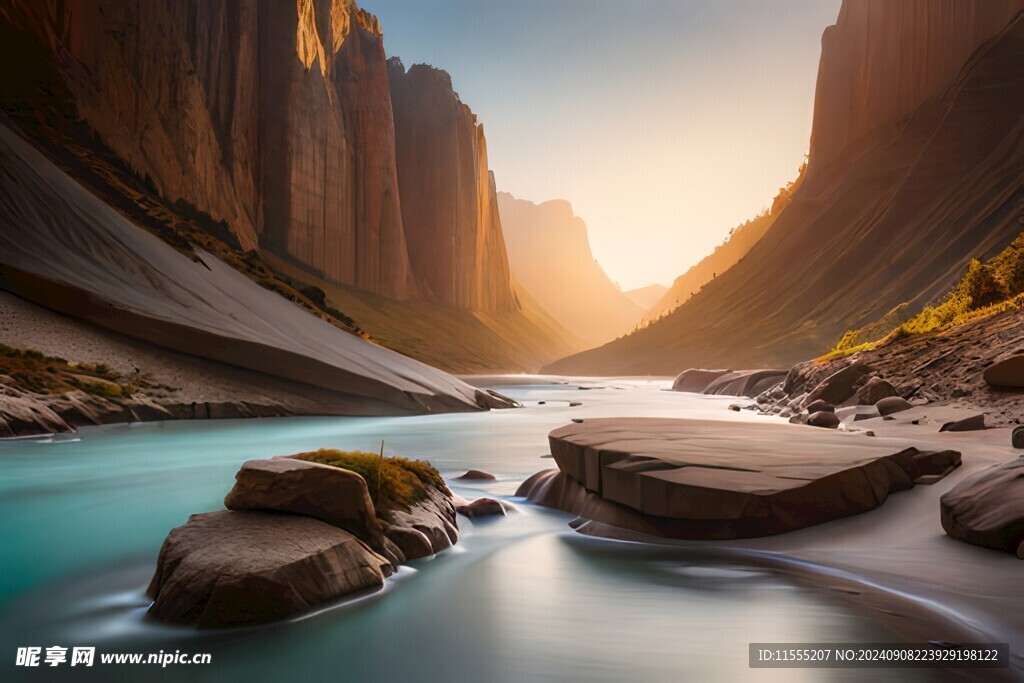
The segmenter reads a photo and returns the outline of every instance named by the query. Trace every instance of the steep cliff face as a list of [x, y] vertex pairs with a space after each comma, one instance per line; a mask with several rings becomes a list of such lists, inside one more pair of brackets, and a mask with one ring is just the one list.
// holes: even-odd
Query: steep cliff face
[[630, 330], [640, 319], [643, 309], [623, 293], [608, 277], [594, 258], [590, 247], [585, 223], [574, 215], [569, 201], [553, 200], [538, 205], [503, 192], [497, 195], [504, 226], [510, 264], [515, 278], [538, 304], [571, 332], [591, 345], [602, 344]]
[[391, 58], [388, 63], [402, 214], [409, 245], [409, 254], [416, 280], [434, 302], [482, 311], [511, 310], [516, 306], [495, 195], [494, 181], [489, 171], [483, 127], [454, 91], [448, 73], [420, 63], [406, 70], [399, 58]]
[[[896, 122], [885, 118], [894, 115], [891, 75], [879, 69], [863, 84], [859, 73], [880, 61], [876, 49], [896, 60], [887, 45], [899, 45], [899, 61], [908, 73], [933, 73], [926, 63], [936, 55], [928, 29], [975, 36], [976, 24], [961, 19], [959, 3], [926, 3], [933, 10], [917, 18], [912, 27], [900, 19], [907, 4], [846, 0], [842, 16], [856, 16], [866, 7], [875, 13], [855, 43], [871, 46], [873, 50], [832, 74], [831, 57], [823, 56], [819, 81], [835, 91], [858, 93], [847, 109], [866, 113], [859, 121], [886, 121], [844, 146], [827, 165], [819, 154], [813, 182], [810, 176], [763, 237], [744, 258], [667, 317], [622, 340], [548, 366], [547, 371], [574, 373], [674, 373], [687, 366], [728, 367], [782, 366], [824, 353], [848, 329], [863, 327], [904, 302], [914, 311], [939, 297], [955, 283], [972, 257], [992, 256], [1019, 234], [1024, 146], [1024, 15], [1019, 13], [961, 64], [954, 78], [924, 95], [928, 99]], [[820, 147], [828, 136], [824, 122], [813, 133]], [[886, 30], [898, 34], [890, 41], [881, 41]]]
[[332, 281], [400, 299], [413, 298], [417, 292], [408, 258], [395, 162], [393, 126], [382, 37], [375, 19], [355, 7], [351, 0], [327, 2], [300, 0], [298, 10], [288, 2], [266, 2], [259, 7], [260, 118], [262, 150], [261, 185], [263, 197], [262, 243], [275, 254], [283, 256]]
[[245, 250], [261, 246], [335, 282], [397, 298], [416, 297], [402, 223], [394, 155], [393, 128], [385, 58], [379, 24], [350, 0], [303, 0], [288, 2], [102, 0], [86, 3], [57, 1], [49, 3], [14, 2], [5, 17], [22, 41], [34, 36], [44, 47], [78, 114], [110, 149], [170, 201], [180, 200], [228, 225]]
[[827, 28], [822, 38], [822, 52], [815, 95], [815, 106], [809, 160], [809, 177], [836, 161], [850, 144], [877, 126], [896, 123], [946, 86], [958, 73], [967, 59], [979, 46], [1001, 30], [1017, 12], [1024, 10], [1024, 0], [845, 0], [835, 25]]
[[[248, 3], [150, 2], [77, 2], [56, 0], [47, 4], [17, 0], [9, 5], [4, 17], [9, 45], [39, 41], [28, 54], [57, 71], [57, 78], [68, 93], [79, 116], [91, 126], [106, 145], [169, 200], [183, 198], [201, 210], [228, 222], [245, 248], [256, 246], [257, 127], [255, 9]], [[19, 67], [9, 59], [5, 79]]]

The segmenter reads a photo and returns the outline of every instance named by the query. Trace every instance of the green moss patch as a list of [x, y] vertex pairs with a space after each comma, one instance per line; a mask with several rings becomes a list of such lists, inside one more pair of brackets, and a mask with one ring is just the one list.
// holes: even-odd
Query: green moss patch
[[437, 470], [428, 462], [393, 456], [382, 457], [378, 454], [359, 451], [344, 451], [333, 449], [321, 449], [316, 451], [301, 453], [291, 456], [297, 459], [319, 463], [352, 471], [361, 475], [366, 482], [373, 503], [378, 512], [399, 509], [407, 510], [427, 497], [428, 488], [433, 487], [448, 491], [443, 479]]

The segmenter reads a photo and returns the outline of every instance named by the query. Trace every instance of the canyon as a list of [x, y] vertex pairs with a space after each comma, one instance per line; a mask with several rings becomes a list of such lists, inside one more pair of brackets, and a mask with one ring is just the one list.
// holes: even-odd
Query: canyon
[[527, 371], [584, 347], [583, 343], [537, 306], [511, 277], [482, 124], [454, 91], [449, 74], [422, 64], [405, 70], [398, 58], [388, 61], [378, 20], [348, 0], [301, 0], [296, 3], [191, 2], [104, 0], [94, 3], [11, 3], [3, 11], [1, 51], [6, 65], [2, 93], [6, 123], [140, 225], [179, 246], [212, 236], [221, 249], [213, 255], [262, 279], [286, 284], [287, 296], [308, 309], [311, 293], [315, 311], [402, 353], [454, 372]]

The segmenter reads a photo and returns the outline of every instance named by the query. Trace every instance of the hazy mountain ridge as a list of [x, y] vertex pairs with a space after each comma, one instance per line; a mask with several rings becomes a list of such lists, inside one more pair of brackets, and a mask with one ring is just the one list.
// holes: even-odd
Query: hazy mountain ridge
[[626, 332], [636, 324], [644, 309], [627, 296], [606, 274], [594, 258], [590, 247], [585, 223], [575, 215], [568, 201], [553, 200], [539, 204], [517, 198], [500, 191], [498, 198], [510, 263], [514, 277], [542, 308], [575, 335], [593, 345], [604, 343]]

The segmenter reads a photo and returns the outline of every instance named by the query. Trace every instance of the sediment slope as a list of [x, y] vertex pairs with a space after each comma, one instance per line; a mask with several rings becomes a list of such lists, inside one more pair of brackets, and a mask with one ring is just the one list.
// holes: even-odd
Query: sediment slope
[[[814, 183], [805, 182], [768, 231], [743, 260], [719, 276], [669, 316], [629, 337], [550, 365], [544, 371], [568, 374], [673, 374], [686, 367], [745, 367], [786, 366], [824, 352], [848, 329], [855, 329], [874, 321], [903, 302], [915, 311], [943, 294], [957, 281], [970, 258], [990, 256], [1007, 245], [1019, 232], [1019, 210], [1024, 197], [1020, 173], [1024, 157], [1024, 20], [1019, 16], [981, 47], [964, 65], [953, 81], [896, 124], [874, 128], [832, 163], [818, 168]], [[884, 12], [898, 12], [899, 3], [882, 3], [873, 19], [882, 28], [897, 20]], [[910, 44], [900, 58], [921, 63], [931, 57]], [[831, 79], [828, 60], [822, 60], [822, 80]], [[871, 108], [874, 99], [868, 95], [858, 106]], [[946, 25], [940, 10], [932, 23]]]
[[630, 330], [640, 319], [643, 309], [616, 286], [596, 262], [591, 251], [584, 222], [573, 214], [571, 205], [565, 200], [554, 200], [538, 204], [515, 198], [511, 194], [499, 192], [498, 199], [512, 273], [516, 279], [541, 307], [571, 332], [591, 345], [604, 343]]
[[198, 249], [194, 260], [136, 226], [84, 189], [9, 129], [0, 127], [0, 282], [4, 288], [41, 305], [131, 337], [196, 356], [411, 411], [465, 410], [483, 407], [489, 401], [471, 387], [442, 372], [350, 334], [314, 316], [256, 284], [210, 254]]

